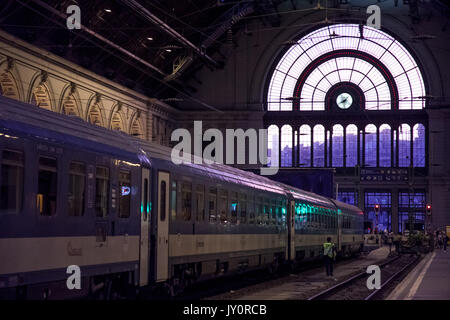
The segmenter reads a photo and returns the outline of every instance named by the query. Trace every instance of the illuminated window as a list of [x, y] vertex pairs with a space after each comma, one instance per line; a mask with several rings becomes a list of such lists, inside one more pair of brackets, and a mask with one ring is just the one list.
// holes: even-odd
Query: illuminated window
[[344, 152], [343, 148], [344, 134], [344, 130], [342, 126], [340, 125], [334, 125], [333, 128], [332, 149], [332, 166], [335, 167], [342, 167], [343, 165], [343, 156]]
[[277, 167], [279, 166], [279, 130], [277, 126], [276, 125], [272, 125], [268, 127], [268, 147], [267, 145], [268, 151], [268, 166]]
[[372, 124], [370, 124], [365, 127], [365, 165], [371, 167], [376, 167], [377, 165], [377, 138], [376, 134], [377, 130], [376, 126]]
[[329, 59], [317, 66], [304, 81], [300, 98], [300, 110], [324, 110], [324, 99], [328, 89], [333, 85], [345, 81], [354, 83], [363, 91], [366, 102], [366, 109], [375, 110], [390, 109], [392, 97], [385, 78], [378, 69], [374, 67], [375, 61], [382, 67], [388, 69], [394, 80], [398, 91], [399, 109], [423, 109], [425, 101], [421, 97], [426, 95], [425, 88], [421, 73], [416, 62], [406, 48], [391, 36], [384, 32], [367, 26], [363, 26], [361, 36], [359, 25], [355, 24], [337, 24], [318, 29], [298, 40], [296, 44], [290, 47], [280, 60], [272, 74], [267, 93], [267, 108], [271, 111], [277, 111], [292, 110], [292, 97], [297, 96], [295, 91], [298, 79], [308, 66], [319, 57], [327, 53], [338, 50], [352, 50], [363, 53], [374, 59], [372, 63], [354, 56], [341, 56]]
[[300, 137], [299, 138], [300, 144], [299, 148], [300, 148], [299, 152], [300, 156], [299, 162], [299, 166], [304, 167], [309, 167], [311, 164], [311, 130], [310, 126], [306, 125], [302, 125], [300, 128], [299, 133]]
[[416, 124], [413, 128], [413, 166], [416, 167], [425, 167], [425, 127], [421, 124]]
[[384, 124], [380, 126], [379, 131], [379, 161], [380, 167], [390, 167], [391, 165], [391, 128], [388, 124]]
[[358, 130], [356, 126], [357, 125], [351, 124], [347, 126], [346, 131], [346, 166], [349, 167], [353, 167], [357, 165], [358, 158], [357, 149], [357, 138]]
[[324, 126], [320, 125], [316, 125], [313, 129], [313, 166], [316, 167], [324, 167], [325, 165], [325, 154], [324, 156], [325, 147], [324, 149], [325, 143], [325, 131]]
[[292, 130], [291, 126], [287, 125], [284, 125], [281, 129], [281, 166], [285, 167], [290, 166], [292, 166]]
[[401, 167], [409, 167], [411, 163], [410, 153], [411, 151], [411, 135], [410, 126], [407, 124], [403, 124], [399, 126], [399, 137], [398, 141], [399, 157], [399, 161], [398, 166]]

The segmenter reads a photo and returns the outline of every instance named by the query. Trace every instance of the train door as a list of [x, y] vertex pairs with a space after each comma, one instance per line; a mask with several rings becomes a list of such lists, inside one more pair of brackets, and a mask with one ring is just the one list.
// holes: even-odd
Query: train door
[[150, 199], [150, 170], [145, 168], [142, 170], [141, 201], [140, 211], [141, 215], [140, 248], [140, 268], [139, 285], [144, 286], [148, 284], [149, 266], [149, 231], [150, 209], [151, 204]]
[[158, 210], [157, 225], [157, 260], [156, 281], [165, 281], [168, 277], [168, 255], [169, 237], [168, 233], [169, 213], [169, 181], [170, 175], [166, 172], [158, 172], [158, 202], [157, 206]]
[[295, 201], [290, 201], [289, 226], [288, 224], [288, 251], [289, 249], [288, 255], [288, 259], [291, 260], [295, 259], [295, 207]]

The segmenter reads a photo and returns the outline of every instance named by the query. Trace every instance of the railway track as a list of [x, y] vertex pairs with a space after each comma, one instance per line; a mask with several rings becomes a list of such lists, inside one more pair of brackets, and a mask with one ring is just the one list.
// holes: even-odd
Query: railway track
[[369, 290], [367, 287], [366, 282], [369, 275], [365, 270], [345, 280], [314, 295], [306, 300], [378, 300], [383, 298], [389, 289], [394, 287], [411, 269], [415, 265], [420, 261], [421, 257], [417, 255], [401, 255], [394, 258], [392, 258], [378, 265], [380, 267], [381, 275], [381, 285], [379, 289]]

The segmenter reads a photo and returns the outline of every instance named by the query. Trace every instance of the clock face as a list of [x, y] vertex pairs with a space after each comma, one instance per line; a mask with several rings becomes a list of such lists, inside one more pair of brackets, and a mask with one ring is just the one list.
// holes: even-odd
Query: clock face
[[339, 108], [344, 109], [348, 109], [352, 104], [353, 100], [351, 95], [347, 93], [342, 93], [340, 94], [339, 94], [336, 100], [336, 102]]

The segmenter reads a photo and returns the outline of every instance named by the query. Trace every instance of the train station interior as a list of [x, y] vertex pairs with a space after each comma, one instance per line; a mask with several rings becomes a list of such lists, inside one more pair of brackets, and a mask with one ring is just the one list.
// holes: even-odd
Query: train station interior
[[[211, 155], [225, 164], [260, 175], [261, 168], [276, 169], [276, 173], [265, 178], [357, 207], [363, 212], [363, 232], [366, 236], [383, 232], [404, 235], [415, 232], [427, 234], [450, 233], [450, 2], [445, 0], [166, 0], [89, 1], [85, 0], [3, 0], [0, 9], [0, 96], [26, 104], [32, 110], [38, 108], [70, 116], [86, 123], [169, 148], [174, 148], [179, 142], [173, 133], [183, 129], [191, 134], [190, 149], [203, 155], [212, 139], [205, 138], [205, 131], [216, 129], [222, 133], [223, 140]], [[228, 146], [228, 134], [240, 129], [245, 133], [240, 145]], [[391, 298], [406, 299], [414, 286], [412, 281], [403, 293], [391, 294]], [[267, 129], [264, 143], [252, 141], [251, 135]], [[181, 201], [196, 190], [184, 191], [187, 184], [179, 183]], [[420, 287], [426, 297], [433, 299], [432, 290]], [[1, 190], [8, 190], [8, 179], [2, 179]], [[12, 204], [1, 199], [1, 211]], [[450, 261], [439, 253], [439, 261]], [[201, 121], [201, 132], [195, 125]]]

